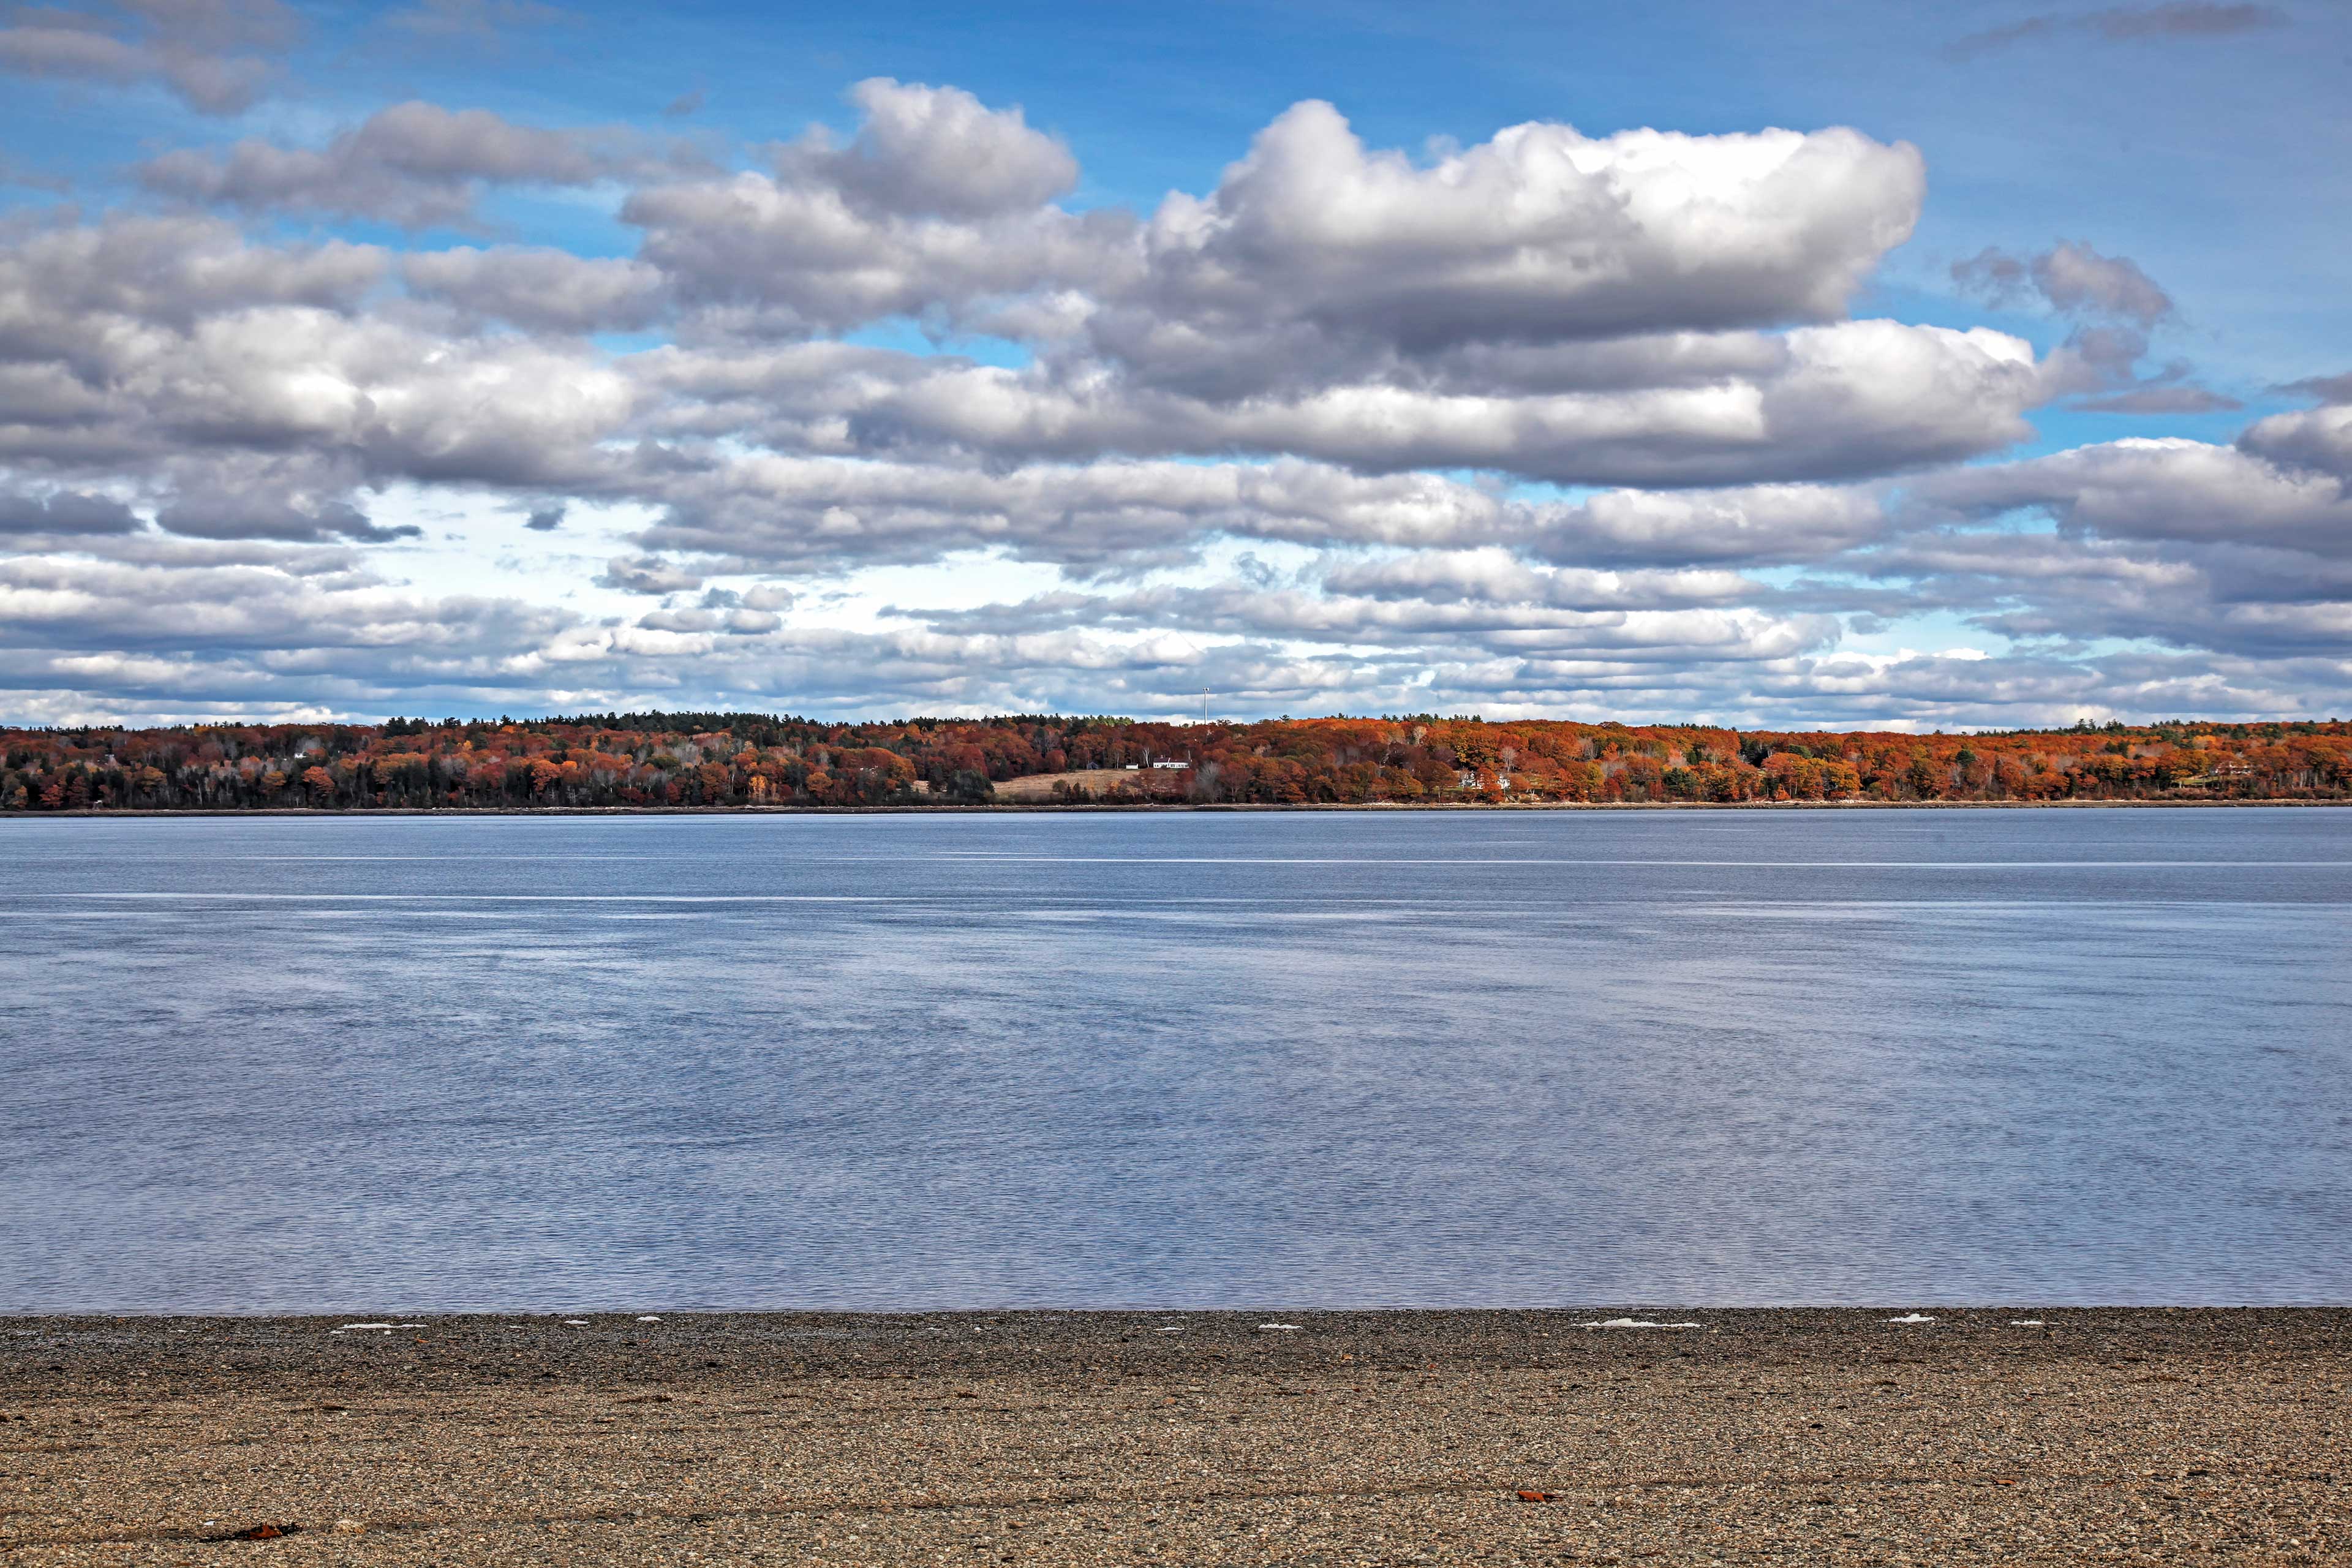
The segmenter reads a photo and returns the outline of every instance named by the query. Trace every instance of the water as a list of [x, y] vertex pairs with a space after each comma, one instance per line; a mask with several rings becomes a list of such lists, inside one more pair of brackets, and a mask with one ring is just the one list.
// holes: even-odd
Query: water
[[2221, 811], [37, 820], [0, 821], [0, 1310], [231, 1310], [1119, 1305], [2352, 1301], [2351, 811]]

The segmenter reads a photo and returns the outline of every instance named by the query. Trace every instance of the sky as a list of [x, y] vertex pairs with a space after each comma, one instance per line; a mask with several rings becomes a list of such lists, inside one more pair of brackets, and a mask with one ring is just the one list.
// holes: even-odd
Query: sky
[[2352, 713], [2352, 3], [2091, 5], [1323, 3], [553, 5], [536, 0], [131, 0], [0, 6], [0, 724], [742, 709], [845, 719], [1052, 711], [1163, 718], [1400, 713], [1916, 731]]

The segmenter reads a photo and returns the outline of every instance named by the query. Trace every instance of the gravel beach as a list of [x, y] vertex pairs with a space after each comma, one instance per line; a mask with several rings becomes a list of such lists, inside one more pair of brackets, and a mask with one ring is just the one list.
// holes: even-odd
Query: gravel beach
[[1593, 1310], [1572, 1312], [779, 1314], [0, 1320], [0, 1559], [9, 1563], [2335, 1563], [2352, 1559], [2352, 1310]]

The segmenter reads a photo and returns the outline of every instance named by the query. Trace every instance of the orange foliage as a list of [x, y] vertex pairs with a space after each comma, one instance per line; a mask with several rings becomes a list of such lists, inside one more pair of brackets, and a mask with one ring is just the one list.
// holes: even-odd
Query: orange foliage
[[202, 725], [147, 730], [0, 730], [0, 810], [319, 808], [698, 807], [985, 803], [994, 783], [1030, 773], [1102, 769], [1128, 779], [1101, 799], [1279, 804], [2168, 800], [2352, 798], [2352, 727], [2336, 721], [2248, 724], [2197, 722], [1978, 734], [1737, 731], [1714, 727], [1485, 721], [1433, 716], [1191, 724], [1044, 716], [842, 724], [747, 714], [640, 714], [496, 723], [395, 720], [382, 725]]

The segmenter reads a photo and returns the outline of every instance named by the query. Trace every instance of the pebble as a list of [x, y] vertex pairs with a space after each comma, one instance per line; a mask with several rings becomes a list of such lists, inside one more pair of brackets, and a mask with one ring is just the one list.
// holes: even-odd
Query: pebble
[[[515, 1336], [516, 1318], [446, 1318], [395, 1342], [321, 1333], [341, 1320], [23, 1320], [0, 1366], [0, 1407], [14, 1413], [0, 1485], [0, 1552], [13, 1568], [255, 1561], [459, 1565], [557, 1563], [1399, 1563], [1819, 1564], [1992, 1563], [2040, 1568], [2102, 1562], [2321, 1564], [2352, 1560], [2344, 1489], [2352, 1482], [2352, 1312], [2331, 1309], [2077, 1311], [2021, 1336], [2006, 1311], [1938, 1310], [1937, 1336], [1884, 1336], [1879, 1311], [1724, 1310], [1678, 1333], [1582, 1333], [1596, 1312], [1325, 1312], [1281, 1320], [1300, 1332], [1263, 1332], [1263, 1314], [1193, 1314], [1174, 1337], [1152, 1313], [991, 1314], [985, 1339], [960, 1316], [693, 1315], [648, 1338]], [[285, 1539], [197, 1545], [260, 1519], [280, 1523]]]

